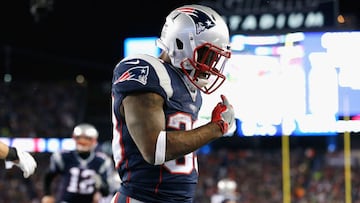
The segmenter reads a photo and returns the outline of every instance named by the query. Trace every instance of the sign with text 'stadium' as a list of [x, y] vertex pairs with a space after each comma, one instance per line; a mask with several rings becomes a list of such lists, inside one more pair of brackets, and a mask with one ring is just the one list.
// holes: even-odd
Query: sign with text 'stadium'
[[338, 13], [338, 0], [205, 0], [200, 2], [200, 3], [211, 7], [222, 15], [227, 23], [232, 34], [248, 32], [263, 32], [296, 31], [314, 30], [334, 28], [336, 27], [336, 20]]

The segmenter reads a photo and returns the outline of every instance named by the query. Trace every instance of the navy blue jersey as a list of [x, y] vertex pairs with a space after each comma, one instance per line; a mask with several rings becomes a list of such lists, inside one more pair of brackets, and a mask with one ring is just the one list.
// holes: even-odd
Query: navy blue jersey
[[182, 158], [175, 160], [168, 161], [161, 165], [151, 165], [145, 161], [130, 135], [125, 122], [119, 111], [122, 101], [128, 94], [136, 92], [153, 92], [161, 95], [164, 99], [164, 110], [166, 122], [166, 131], [181, 130], [191, 130], [197, 118], [202, 102], [201, 94], [199, 90], [186, 81], [187, 79], [180, 71], [169, 64], [162, 61], [157, 58], [147, 55], [140, 54], [132, 57], [125, 58], [115, 67], [114, 72], [112, 89], [113, 105], [113, 153], [115, 163], [122, 181], [120, 192], [125, 195], [129, 196], [144, 202], [153, 202], [162, 203], [179, 202], [183, 203], [192, 201], [198, 178], [197, 161], [195, 153], [188, 154]]
[[60, 183], [57, 187], [58, 191], [59, 202], [75, 203], [82, 202], [93, 202], [93, 197], [96, 191], [96, 184], [99, 183], [99, 180], [103, 181], [107, 181], [111, 175], [113, 166], [112, 161], [109, 156], [101, 152], [92, 152], [88, 158], [84, 159], [81, 158], [76, 151], [63, 151], [59, 152], [54, 152], [50, 159], [50, 163], [49, 172], [56, 174], [61, 175]]

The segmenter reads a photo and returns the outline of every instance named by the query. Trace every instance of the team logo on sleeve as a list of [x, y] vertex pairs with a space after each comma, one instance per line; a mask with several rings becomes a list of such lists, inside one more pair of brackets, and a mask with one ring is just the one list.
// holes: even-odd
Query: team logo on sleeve
[[184, 8], [177, 9], [181, 12], [186, 14], [192, 18], [196, 27], [196, 34], [200, 34], [202, 32], [207, 29], [209, 29], [215, 26], [215, 22], [204, 12], [198, 9], [186, 7], [182, 7]]
[[149, 66], [137, 66], [132, 68], [131, 68], [122, 74], [114, 83], [115, 84], [126, 81], [133, 80], [139, 82], [144, 85], [147, 83], [147, 77], [149, 73]]

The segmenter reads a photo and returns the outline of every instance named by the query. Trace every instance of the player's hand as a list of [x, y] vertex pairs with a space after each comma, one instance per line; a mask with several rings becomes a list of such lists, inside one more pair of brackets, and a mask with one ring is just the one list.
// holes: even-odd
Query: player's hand
[[95, 188], [97, 189], [101, 188], [101, 187], [103, 183], [101, 176], [99, 174], [95, 174], [94, 176], [95, 184]]
[[15, 165], [20, 168], [23, 172], [23, 176], [26, 178], [27, 178], [34, 173], [37, 166], [37, 164], [35, 160], [30, 153], [23, 151], [22, 151], [17, 148], [17, 154], [19, 158], [19, 160], [18, 162], [14, 162], [14, 166]]
[[221, 95], [222, 102], [219, 102], [215, 107], [212, 112], [212, 117], [211, 122], [217, 123], [221, 129], [223, 135], [227, 133], [229, 128], [231, 128], [235, 121], [234, 111], [232, 106], [224, 95]]
[[96, 189], [100, 192], [102, 196], [106, 196], [109, 195], [110, 191], [109, 192], [109, 187], [105, 180], [103, 181], [100, 175], [96, 174], [94, 177], [95, 181], [95, 185]]
[[53, 196], [48, 195], [44, 196], [41, 200], [41, 203], [55, 203], [55, 198]]

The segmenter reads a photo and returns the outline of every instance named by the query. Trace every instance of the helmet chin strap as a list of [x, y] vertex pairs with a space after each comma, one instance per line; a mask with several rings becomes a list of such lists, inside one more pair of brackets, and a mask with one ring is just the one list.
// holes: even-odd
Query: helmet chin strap
[[195, 79], [196, 70], [194, 67], [189, 74], [189, 76], [192, 78], [189, 78], [192, 83], [194, 83], [194, 85], [201, 89], [205, 87], [207, 84], [208, 86], [209, 80], [205, 78], [201, 78], [197, 77]]
[[209, 80], [208, 79], [198, 78], [194, 81], [196, 85], [200, 88], [202, 88], [209, 84]]

